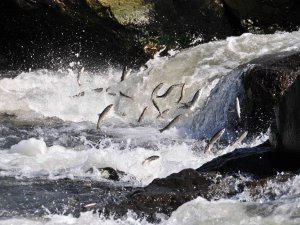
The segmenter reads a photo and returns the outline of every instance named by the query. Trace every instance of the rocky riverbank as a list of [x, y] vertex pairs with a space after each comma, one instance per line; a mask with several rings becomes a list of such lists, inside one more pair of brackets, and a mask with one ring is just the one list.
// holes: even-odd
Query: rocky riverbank
[[4, 0], [0, 4], [0, 23], [1, 27], [0, 34], [0, 65], [2, 69], [54, 68], [62, 67], [73, 61], [79, 61], [91, 70], [109, 64], [140, 66], [164, 46], [168, 49], [172, 48], [178, 49], [213, 40], [220, 39], [246, 32], [265, 33], [271, 33], [277, 31], [291, 31], [297, 29], [300, 23], [299, 12], [299, 3], [295, 1], [265, 1], [260, 3], [256, 1], [238, 2], [227, 0], [186, 1], [182, 0], [174, 1], [154, 1], [135, 0], [129, 1], [111, 0], [74, 0], [70, 1], [62, 0], [58, 1]]

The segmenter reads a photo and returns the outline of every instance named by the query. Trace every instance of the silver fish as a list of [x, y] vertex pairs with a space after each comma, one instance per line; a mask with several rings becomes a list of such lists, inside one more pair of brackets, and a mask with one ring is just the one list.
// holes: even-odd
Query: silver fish
[[143, 165], [150, 162], [160, 158], [160, 156], [154, 155], [152, 156], [151, 156], [145, 159], [142, 163], [142, 165]]
[[182, 103], [181, 102], [182, 106], [178, 108], [187, 108], [187, 109], [191, 108], [195, 105], [199, 98], [202, 92], [202, 91], [200, 88], [194, 95], [191, 101], [186, 103]]
[[141, 122], [144, 117], [144, 115], [148, 107], [147, 105], [143, 110], [137, 122]]
[[71, 97], [81, 97], [85, 95], [85, 94], [84, 90], [83, 92], [81, 92]]
[[239, 122], [241, 119], [241, 112], [240, 105], [238, 97], [236, 99], [236, 111], [238, 116]]
[[91, 204], [87, 204], [82, 207], [86, 208], [90, 208], [93, 207], [98, 203], [89, 203]]
[[164, 83], [159, 83], [153, 90], [151, 95], [151, 99], [153, 99], [153, 96], [156, 95], [156, 94], [162, 86], [163, 84]]
[[132, 70], [133, 69], [128, 69], [126, 65], [123, 69], [121, 78], [121, 82], [125, 80], [130, 74]]
[[77, 78], [77, 82], [80, 87], [81, 83], [80, 80], [84, 72], [84, 67], [82, 67], [78, 72]]
[[242, 143], [242, 142], [246, 137], [248, 133], [246, 130], [243, 134], [242, 132], [242, 135], [230, 146], [234, 146], [238, 144]]
[[178, 115], [168, 124], [163, 128], [159, 130], [161, 133], [165, 131], [166, 130], [167, 130], [173, 125], [177, 122], [178, 122], [178, 121], [180, 118], [181, 114]]
[[209, 152], [213, 146], [220, 138], [224, 133], [225, 132], [225, 128], [222, 129], [215, 134], [210, 140], [205, 149], [204, 152], [205, 154], [208, 150]]
[[119, 90], [120, 96], [127, 98], [132, 99], [134, 98], [125, 94], [120, 91]]
[[155, 97], [159, 98], [163, 98], [168, 96], [174, 88], [180, 85], [181, 84], [174, 84], [172, 85], [168, 88], [164, 94], [157, 96]]
[[157, 110], [159, 113], [160, 116], [161, 114], [161, 112], [155, 100], [153, 99], [152, 98], [152, 102], [154, 106]]
[[116, 96], [116, 93], [112, 92], [107, 92], [112, 88], [109, 87], [105, 89], [107, 90], [106, 91], [109, 95]]
[[100, 123], [108, 112], [110, 111], [113, 106], [113, 104], [111, 104], [107, 106], [99, 115], [98, 121], [97, 124], [97, 129], [100, 129]]
[[163, 111], [162, 110], [161, 115], [160, 113], [157, 117], [157, 120], [159, 118], [163, 118], [170, 110], [171, 109], [167, 109]]
[[183, 83], [181, 89], [180, 96], [177, 102], [175, 103], [180, 103], [180, 102], [182, 99], [184, 92], [185, 83]]
[[101, 93], [103, 90], [103, 88], [96, 88], [92, 90], [96, 92], [98, 93]]

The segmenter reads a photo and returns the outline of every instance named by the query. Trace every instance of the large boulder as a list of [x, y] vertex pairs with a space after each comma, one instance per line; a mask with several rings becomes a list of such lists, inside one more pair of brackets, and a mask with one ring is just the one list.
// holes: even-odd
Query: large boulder
[[245, 109], [242, 111], [246, 112], [245, 119], [245, 125], [247, 130], [257, 132], [265, 132], [275, 121], [274, 109], [278, 104], [282, 96], [285, 92], [293, 83], [299, 75], [300, 65], [300, 52], [290, 51], [292, 52], [286, 52], [267, 55], [256, 59], [248, 63], [247, 67], [242, 76], [243, 84], [246, 94]]
[[240, 24], [244, 31], [255, 32], [272, 33], [277, 30], [287, 30], [289, 31], [298, 29], [300, 21], [300, 16], [299, 12], [300, 8], [300, 3], [296, 0], [267, 0], [263, 1], [255, 0], [223, 0], [224, 3], [231, 18]]
[[279, 103], [277, 107], [276, 113], [277, 133], [278, 133], [277, 138], [278, 143], [276, 147], [285, 152], [292, 152], [296, 153], [300, 155], [300, 106], [299, 102], [300, 96], [300, 78], [296, 75], [300, 75], [300, 70], [294, 75], [298, 77], [294, 83], [288, 88], [280, 99]]

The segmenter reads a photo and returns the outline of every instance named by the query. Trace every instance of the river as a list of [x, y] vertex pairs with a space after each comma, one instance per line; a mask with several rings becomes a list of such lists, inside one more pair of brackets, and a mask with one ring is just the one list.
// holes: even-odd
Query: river
[[[123, 219], [105, 218], [91, 212], [82, 212], [79, 217], [68, 215], [58, 207], [48, 208], [40, 199], [47, 194], [47, 187], [38, 191], [33, 189], [29, 199], [20, 183], [27, 183], [26, 191], [30, 191], [32, 182], [53, 181], [64, 179], [72, 182], [91, 181], [103, 183], [119, 188], [146, 186], [156, 178], [162, 178], [186, 168], [197, 168], [214, 158], [238, 147], [249, 147], [257, 145], [268, 139], [268, 133], [261, 134], [234, 147], [230, 145], [238, 135], [238, 127], [227, 127], [228, 115], [235, 115], [234, 104], [236, 97], [240, 95], [240, 71], [237, 67], [255, 58], [267, 54], [300, 49], [300, 31], [290, 33], [278, 33], [270, 35], [244, 34], [238, 37], [229, 37], [225, 40], [210, 42], [177, 52], [172, 51], [170, 57], [161, 57], [157, 55], [137, 71], [132, 72], [124, 81], [120, 82], [122, 71], [117, 67], [112, 66], [107, 70], [85, 71], [80, 78], [80, 86], [77, 81], [77, 68], [83, 66], [78, 62], [70, 62], [69, 67], [54, 71], [45, 69], [21, 72], [14, 76], [4, 72], [0, 75], [0, 141], [0, 177], [15, 178], [6, 186], [2, 184], [0, 195], [0, 224], [149, 224], [145, 219], [139, 219], [131, 211]], [[161, 215], [161, 224], [300, 224], [299, 176], [296, 176], [286, 182], [280, 184], [269, 181], [267, 186], [275, 196], [271, 198], [264, 196], [269, 191], [263, 190], [255, 197], [251, 196], [247, 190], [231, 199], [220, 199], [213, 201], [208, 201], [200, 197], [181, 206], [168, 217]], [[170, 110], [160, 119], [150, 97], [153, 90], [159, 83], [164, 83], [157, 94], [162, 95], [172, 84], [178, 84], [166, 98], [154, 98], [161, 111]], [[125, 173], [119, 181], [108, 181], [103, 173], [96, 171], [86, 173], [91, 168], [102, 168], [111, 167]], [[225, 126], [226, 130], [219, 145], [214, 146], [211, 152], [203, 153], [208, 139]], [[190, 101], [197, 90], [201, 90], [200, 96], [193, 108], [185, 109], [178, 102], [183, 82], [185, 85], [182, 103]], [[96, 129], [98, 114], [111, 103], [113, 107], [101, 122], [100, 130]], [[158, 131], [180, 113], [180, 118], [175, 125], [162, 133]], [[160, 157], [148, 163], [141, 163], [152, 154]], [[148, 107], [142, 120], [139, 124], [137, 120], [145, 107]], [[121, 95], [119, 91], [131, 97], [127, 98]], [[21, 202], [27, 202], [23, 207]]]

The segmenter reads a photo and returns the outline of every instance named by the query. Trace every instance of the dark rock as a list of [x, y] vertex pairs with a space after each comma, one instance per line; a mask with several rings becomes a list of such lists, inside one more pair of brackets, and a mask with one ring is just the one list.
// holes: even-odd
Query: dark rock
[[[276, 111], [276, 119], [278, 131], [278, 136], [274, 138], [276, 138], [279, 143], [276, 147], [285, 152], [292, 152], [296, 153], [300, 155], [300, 106], [299, 102], [300, 96], [300, 80], [299, 76], [296, 80], [285, 92], [281, 98]], [[300, 74], [300, 70], [294, 75], [297, 76]]]
[[198, 172], [211, 172], [211, 171], [223, 173], [230, 173], [232, 174], [237, 173], [248, 174], [257, 178], [262, 178], [270, 176], [275, 175], [279, 172], [283, 172], [290, 171], [295, 172], [299, 170], [300, 166], [299, 162], [300, 158], [298, 155], [292, 153], [288, 153], [280, 151], [274, 151], [268, 143], [264, 144], [256, 147], [239, 149], [216, 158], [197, 169]]
[[231, 23], [224, 9], [222, 1], [218, 0], [214, 1], [210, 0], [201, 0], [203, 1], [195, 0], [179, 0], [175, 1], [167, 0], [154, 0], [154, 6], [152, 11], [153, 22], [147, 28], [152, 35], [157, 37], [157, 42], [161, 44], [170, 45], [174, 45], [178, 44], [182, 47], [188, 47], [195, 38], [202, 37], [196, 44], [210, 41], [216, 39], [222, 39], [229, 36], [242, 34], [242, 30]]
[[299, 16], [300, 5], [299, 1], [295, 0], [275, 0], [277, 1], [269, 0], [262, 1], [254, 0], [225, 0], [223, 1], [227, 8], [228, 12], [235, 21], [239, 23], [245, 31], [256, 32], [272, 33], [277, 30], [286, 30], [288, 31], [297, 30], [300, 23], [300, 14]]
[[208, 198], [210, 186], [214, 183], [210, 175], [198, 173], [198, 172], [192, 169], [186, 169], [162, 179], [156, 179], [146, 187], [138, 190], [128, 195], [128, 199], [123, 201], [119, 204], [109, 204], [105, 206], [104, 214], [109, 215], [113, 214], [117, 217], [124, 216], [130, 209], [136, 213], [141, 217], [147, 217], [148, 221], [155, 222], [159, 220], [156, 216], [157, 213], [162, 213], [169, 215], [181, 205], [199, 196]]
[[243, 74], [243, 85], [248, 99], [243, 103], [247, 106], [243, 111], [248, 113], [246, 115], [246, 128], [251, 132], [265, 132], [275, 119], [274, 108], [278, 103], [283, 94], [295, 80], [299, 74], [297, 71], [300, 70], [300, 52], [295, 52], [287, 52], [268, 55], [258, 58], [248, 63], [248, 69]]
[[[33, 1], [17, 0], [13, 1], [9, 0], [4, 0], [0, 2], [0, 51], [7, 62], [3, 69], [10, 69], [49, 68], [57, 68], [68, 65], [71, 61], [80, 61], [86, 68], [91, 69], [111, 63], [130, 64], [140, 64], [146, 61], [142, 48], [138, 47], [133, 37], [138, 33], [133, 29], [122, 25], [112, 16], [108, 8], [102, 5], [97, 1], [74, 0], [68, 1], [64, 0], [60, 1], [47, 1], [41, 0]], [[94, 1], [96, 5], [89, 5]], [[79, 54], [78, 58], [75, 54]]]

